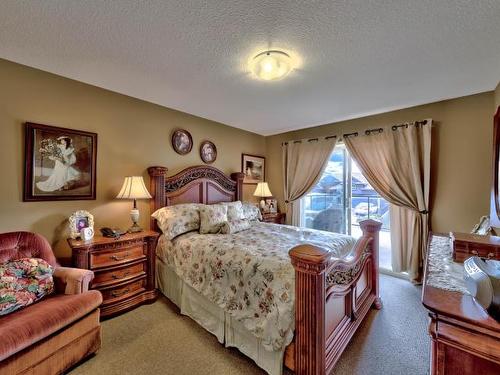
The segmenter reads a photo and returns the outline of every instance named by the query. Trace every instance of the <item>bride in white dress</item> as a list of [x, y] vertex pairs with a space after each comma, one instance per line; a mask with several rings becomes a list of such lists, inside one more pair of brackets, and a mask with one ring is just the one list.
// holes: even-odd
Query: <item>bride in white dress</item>
[[71, 138], [63, 136], [57, 139], [58, 143], [57, 146], [61, 152], [61, 157], [49, 156], [49, 159], [55, 162], [51, 175], [44, 181], [37, 182], [36, 185], [41, 191], [50, 192], [64, 189], [69, 182], [76, 180], [80, 177], [80, 172], [71, 166], [76, 163], [76, 158]]

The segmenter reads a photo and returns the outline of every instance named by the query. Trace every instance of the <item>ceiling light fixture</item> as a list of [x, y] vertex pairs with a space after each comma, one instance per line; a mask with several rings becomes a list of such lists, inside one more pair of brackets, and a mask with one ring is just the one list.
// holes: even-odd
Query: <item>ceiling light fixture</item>
[[258, 54], [251, 60], [251, 69], [256, 76], [263, 80], [278, 80], [284, 78], [292, 69], [292, 59], [287, 53], [276, 50], [268, 50]]

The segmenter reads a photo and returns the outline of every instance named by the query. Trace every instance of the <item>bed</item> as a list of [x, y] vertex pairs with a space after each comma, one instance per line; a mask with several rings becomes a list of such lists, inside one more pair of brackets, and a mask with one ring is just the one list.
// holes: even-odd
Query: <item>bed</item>
[[[169, 241], [162, 237], [158, 243], [156, 263], [158, 288], [187, 315], [216, 336], [220, 342], [237, 348], [270, 374], [281, 374], [283, 365], [298, 374], [324, 374], [330, 372], [359, 325], [372, 306], [379, 310], [382, 306], [378, 289], [378, 233], [382, 224], [372, 220], [361, 222], [362, 236], [357, 241], [345, 236], [275, 224], [255, 222], [247, 231], [232, 235], [201, 235], [195, 232], [187, 233]], [[169, 178], [165, 167], [150, 167], [148, 171], [151, 177], [152, 211], [168, 206], [184, 203], [199, 203], [208, 204], [237, 201], [242, 199], [243, 173], [234, 173], [228, 176], [216, 168], [208, 166], [193, 166]], [[223, 285], [213, 281], [218, 278], [205, 275], [200, 265], [211, 260], [200, 258], [202, 249], [218, 248], [220, 261], [220, 271], [228, 281], [231, 275], [238, 275], [225, 290]], [[258, 260], [248, 266], [243, 259]], [[156, 223], [152, 218], [151, 227], [158, 230]], [[231, 260], [223, 261], [230, 254]]]

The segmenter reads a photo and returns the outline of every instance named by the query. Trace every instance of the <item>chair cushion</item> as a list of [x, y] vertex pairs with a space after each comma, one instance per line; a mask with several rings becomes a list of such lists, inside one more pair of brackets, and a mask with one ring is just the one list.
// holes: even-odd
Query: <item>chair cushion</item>
[[47, 262], [42, 259], [30, 258], [24, 258], [13, 261], [2, 263], [0, 265], [0, 315], [6, 315], [16, 310], [29, 305], [39, 300], [54, 291], [54, 282], [52, 277], [53, 269]]
[[102, 302], [102, 297], [99, 291], [92, 290], [81, 294], [71, 295], [53, 295], [12, 314], [0, 317], [0, 361], [60, 330], [96, 309]]

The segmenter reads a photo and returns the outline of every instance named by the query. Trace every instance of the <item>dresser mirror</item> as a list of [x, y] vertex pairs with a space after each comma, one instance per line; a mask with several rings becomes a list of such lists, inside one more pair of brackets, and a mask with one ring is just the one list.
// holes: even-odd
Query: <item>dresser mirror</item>
[[493, 183], [491, 191], [490, 208], [490, 223], [492, 227], [500, 228], [500, 180], [499, 176], [500, 168], [499, 158], [500, 152], [500, 105], [494, 117], [493, 142]]

